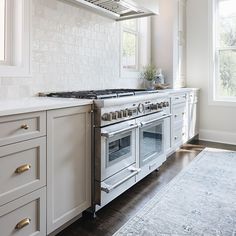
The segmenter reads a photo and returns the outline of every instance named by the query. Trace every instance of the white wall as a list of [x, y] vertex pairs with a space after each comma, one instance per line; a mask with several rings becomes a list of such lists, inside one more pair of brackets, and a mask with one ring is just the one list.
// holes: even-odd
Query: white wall
[[210, 105], [208, 100], [209, 90], [208, 84], [209, 80], [209, 48], [210, 46], [208, 40], [208, 0], [188, 0], [187, 3], [187, 87], [197, 87], [201, 89], [200, 96], [200, 138], [205, 140], [218, 141], [220, 142], [236, 144], [236, 107], [232, 107], [214, 106]]
[[173, 86], [173, 51], [174, 43], [173, 45], [174, 28], [175, 14], [176, 10], [175, 9], [175, 5], [173, 0], [160, 0], [159, 3], [160, 14], [156, 16], [153, 16], [151, 22], [152, 22], [151, 26], [152, 34], [152, 42], [151, 47], [152, 49], [151, 60], [153, 64], [162, 69], [165, 76], [165, 82], [169, 83]]
[[78, 90], [91, 89], [116, 88], [120, 87], [125, 88], [131, 87], [134, 88], [140, 86], [140, 79], [125, 79], [119, 77], [119, 51], [120, 44], [119, 23], [100, 16], [78, 7], [72, 6], [56, 0], [32, 0], [32, 77], [28, 78], [0, 78], [0, 99], [24, 97], [34, 95], [40, 91]]

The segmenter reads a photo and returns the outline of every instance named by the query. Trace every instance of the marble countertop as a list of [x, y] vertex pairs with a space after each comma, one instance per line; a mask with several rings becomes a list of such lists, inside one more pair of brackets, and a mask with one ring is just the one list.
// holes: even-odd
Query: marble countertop
[[25, 98], [14, 100], [4, 100], [0, 101], [0, 116], [14, 115], [23, 113], [32, 112], [42, 111], [55, 109], [78, 106], [89, 105], [93, 103], [93, 100], [85, 99], [62, 98], [58, 98], [38, 97], [31, 97], [29, 98]]

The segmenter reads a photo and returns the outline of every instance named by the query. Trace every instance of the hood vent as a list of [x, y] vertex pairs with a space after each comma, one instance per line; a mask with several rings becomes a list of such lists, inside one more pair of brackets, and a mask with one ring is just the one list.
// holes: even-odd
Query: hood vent
[[83, 6], [100, 14], [108, 17], [118, 21], [123, 20], [135, 18], [148, 16], [155, 15], [159, 13], [158, 0], [65, 0]]

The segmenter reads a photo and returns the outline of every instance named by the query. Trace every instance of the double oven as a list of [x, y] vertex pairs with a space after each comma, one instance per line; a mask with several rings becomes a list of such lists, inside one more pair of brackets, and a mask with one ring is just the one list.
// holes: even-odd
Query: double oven
[[[101, 127], [95, 128], [95, 197], [94, 199], [97, 211], [99, 209], [128, 189], [151, 172], [159, 168], [162, 163], [166, 160], [166, 152], [170, 147], [170, 113], [169, 102], [165, 100], [166, 106], [159, 106], [154, 109], [154, 105], [149, 103], [140, 109], [137, 108], [130, 112], [127, 119], [120, 119], [121, 121]], [[114, 114], [113, 112], [112, 116], [119, 120], [119, 114]]]
[[92, 118], [93, 122], [92, 137], [93, 148], [92, 150], [93, 154], [92, 169], [92, 180], [93, 211], [96, 211], [118, 196], [161, 165], [166, 160], [166, 154], [170, 149], [170, 99], [168, 94], [163, 94], [153, 90], [149, 91], [144, 89], [107, 89], [103, 90], [97, 90], [60, 92], [41, 94], [39, 96], [57, 97], [87, 99], [92, 99], [93, 103]]

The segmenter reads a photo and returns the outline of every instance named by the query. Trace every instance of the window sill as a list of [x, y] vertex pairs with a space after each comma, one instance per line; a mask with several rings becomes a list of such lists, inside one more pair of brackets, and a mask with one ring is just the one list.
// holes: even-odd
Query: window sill
[[236, 107], [236, 98], [235, 100], [231, 99], [233, 100], [222, 100], [224, 99], [220, 100], [221, 99], [217, 100], [211, 100], [209, 101], [209, 105], [214, 106], [230, 107]]
[[140, 75], [140, 72], [138, 71], [130, 71], [122, 70], [120, 73], [120, 78], [129, 79], [138, 79]]

